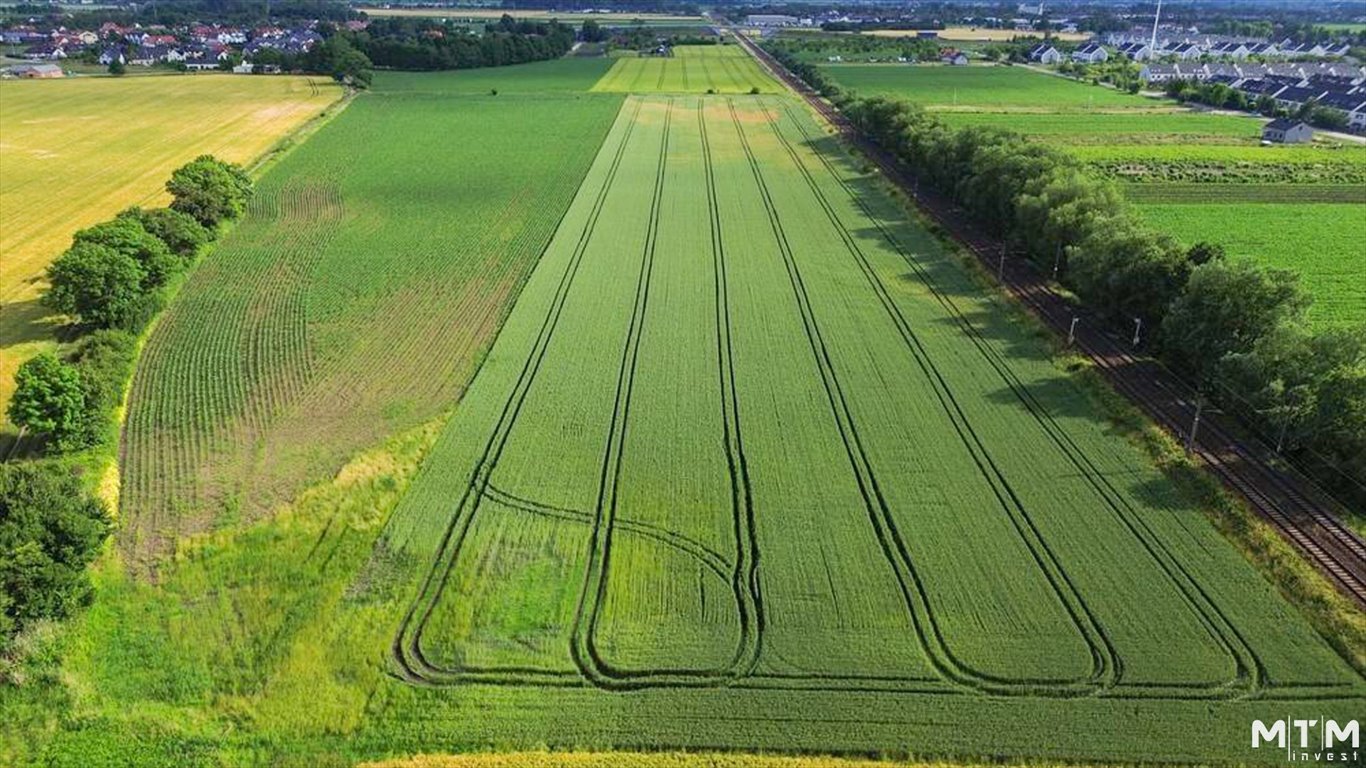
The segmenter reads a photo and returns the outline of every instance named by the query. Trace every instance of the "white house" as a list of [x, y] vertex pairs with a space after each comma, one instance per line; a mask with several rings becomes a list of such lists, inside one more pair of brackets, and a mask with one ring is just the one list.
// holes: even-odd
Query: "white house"
[[1108, 58], [1108, 54], [1104, 47], [1096, 43], [1086, 43], [1072, 53], [1071, 57], [1074, 61], [1084, 63], [1097, 63], [1106, 61]]
[[1152, 58], [1152, 50], [1149, 44], [1141, 42], [1128, 42], [1119, 46], [1118, 50], [1120, 54], [1133, 61], [1143, 61]]
[[1263, 142], [1284, 143], [1306, 143], [1312, 141], [1313, 131], [1310, 126], [1302, 121], [1284, 118], [1269, 121], [1263, 128], [1262, 137]]
[[1213, 46], [1209, 51], [1210, 55], [1222, 58], [1226, 58], [1238, 60], [1245, 59], [1252, 53], [1246, 44], [1239, 42], [1225, 42]]
[[1053, 46], [1047, 43], [1040, 43], [1031, 48], [1028, 54], [1029, 60], [1045, 64], [1055, 64], [1060, 62], [1062, 58], [1062, 54]]
[[1188, 61], [1200, 58], [1203, 55], [1204, 51], [1200, 46], [1194, 43], [1179, 43], [1162, 50], [1159, 55], [1166, 56], [1171, 56], [1182, 61]]

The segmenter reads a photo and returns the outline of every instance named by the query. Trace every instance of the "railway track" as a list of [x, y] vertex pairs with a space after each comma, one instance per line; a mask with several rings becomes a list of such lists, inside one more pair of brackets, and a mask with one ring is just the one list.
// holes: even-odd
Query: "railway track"
[[1366, 542], [1338, 519], [1334, 502], [1302, 475], [1273, 466], [1268, 459], [1273, 453], [1259, 442], [1236, 435], [1221, 412], [1203, 405], [1198, 394], [1155, 360], [1134, 354], [1127, 341], [1116, 337], [1104, 324], [1071, 305], [1025, 260], [1008, 258], [1001, 242], [982, 233], [951, 200], [923, 188], [892, 156], [862, 136], [836, 108], [742, 34], [734, 36], [759, 61], [806, 102], [918, 204], [919, 208], [977, 257], [989, 273], [995, 274], [1005, 289], [1060, 335], [1069, 336], [1077, 349], [1091, 359], [1112, 386], [1183, 443], [1225, 486], [1241, 495], [1251, 507], [1360, 607], [1366, 608]]

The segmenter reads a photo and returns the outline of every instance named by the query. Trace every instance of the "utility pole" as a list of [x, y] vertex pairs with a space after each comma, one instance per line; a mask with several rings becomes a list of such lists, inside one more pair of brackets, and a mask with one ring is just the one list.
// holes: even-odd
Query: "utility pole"
[[1006, 257], [1006, 245], [1002, 243], [1000, 258], [998, 268], [998, 281], [1004, 282], [1004, 269]]
[[1134, 320], [1136, 324], [1134, 335], [1132, 341], [1133, 346], [1137, 347], [1140, 341], [1140, 335], [1142, 324], [1142, 319], [1139, 317], [1135, 317]]
[[1157, 49], [1157, 37], [1161, 7], [1161, 0], [1158, 0], [1150, 42], [1150, 56], [1155, 57]]
[[1069, 327], [1068, 338], [1068, 345], [1069, 347], [1073, 345], [1075, 338], [1075, 329], [1079, 320], [1079, 316], [1073, 316]]
[[1203, 408], [1203, 397], [1197, 396], [1196, 409], [1193, 418], [1192, 425], [1187, 437], [1186, 446], [1188, 452], [1193, 451]]
[[1059, 274], [1062, 249], [1061, 243], [1058, 243], [1055, 254], [1055, 260], [1052, 272], [1052, 279], [1056, 282]]

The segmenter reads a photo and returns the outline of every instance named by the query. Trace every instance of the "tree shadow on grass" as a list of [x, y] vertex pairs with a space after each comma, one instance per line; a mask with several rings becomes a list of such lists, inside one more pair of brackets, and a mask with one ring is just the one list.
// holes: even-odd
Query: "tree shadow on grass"
[[56, 341], [64, 328], [61, 317], [42, 304], [38, 298], [6, 303], [0, 307], [0, 349], [10, 354], [9, 349], [19, 345], [47, 341]]

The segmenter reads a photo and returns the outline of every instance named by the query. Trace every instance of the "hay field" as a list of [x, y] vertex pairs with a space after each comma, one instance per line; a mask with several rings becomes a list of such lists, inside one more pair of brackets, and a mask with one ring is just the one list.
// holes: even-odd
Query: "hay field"
[[0, 360], [0, 411], [9, 398], [15, 368], [49, 343], [52, 319], [37, 303], [45, 267], [70, 244], [71, 234], [132, 205], [162, 205], [167, 199], [163, 187], [173, 169], [204, 152], [241, 164], [252, 161], [289, 133], [342, 96], [341, 89], [323, 79], [299, 77], [252, 77], [208, 74], [201, 75], [124, 78], [78, 78], [50, 81], [0, 81], [0, 252], [5, 266], [0, 272]]

